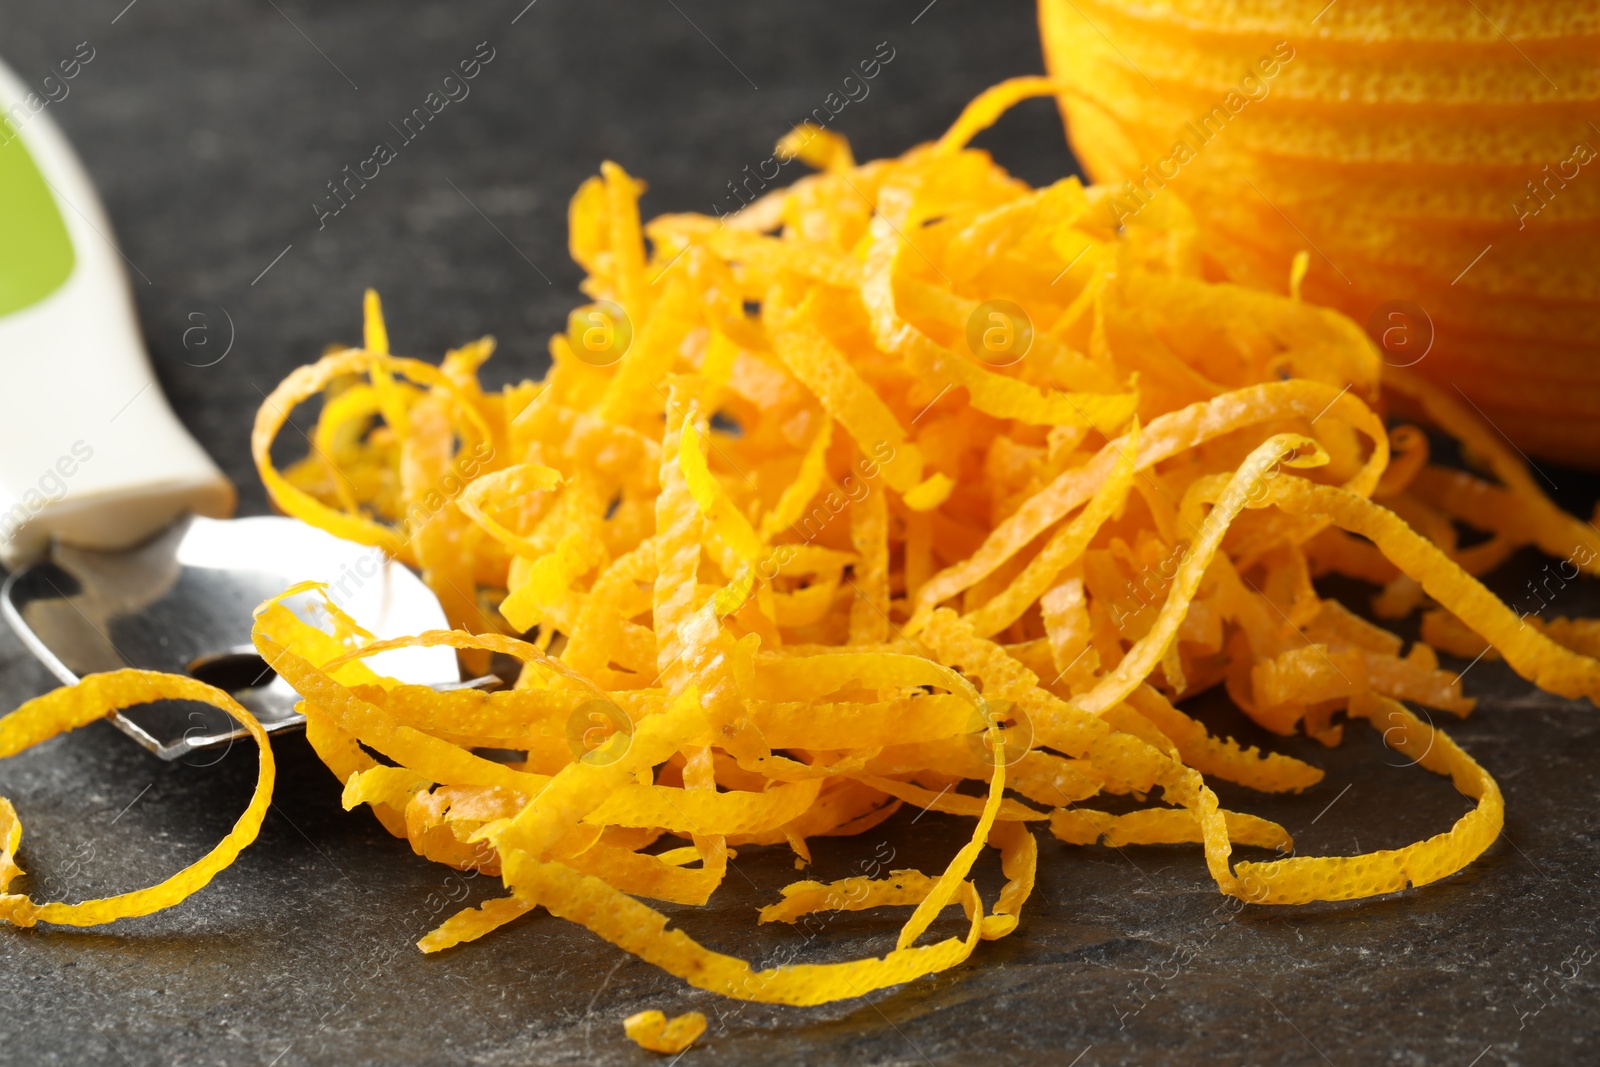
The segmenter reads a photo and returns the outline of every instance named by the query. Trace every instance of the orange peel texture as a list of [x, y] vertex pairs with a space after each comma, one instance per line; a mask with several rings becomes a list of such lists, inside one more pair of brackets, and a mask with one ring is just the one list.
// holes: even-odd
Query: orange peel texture
[[123, 918], [146, 915], [176, 905], [205, 886], [255, 840], [270, 804], [276, 769], [267, 735], [256, 719], [225, 692], [191, 678], [130, 669], [87, 676], [79, 682], [33, 699], [0, 720], [0, 758], [9, 757], [59, 734], [108, 716], [117, 710], [164, 699], [199, 701], [223, 710], [243, 726], [259, 746], [259, 779], [247, 808], [224, 839], [194, 863], [154, 886], [80, 903], [36, 902], [25, 895], [7, 892], [11, 882], [23, 872], [16, 859], [23, 828], [11, 801], [0, 796], [0, 918], [17, 926], [30, 927], [39, 922], [75, 926], [93, 926]]
[[1061, 83], [1060, 104], [1075, 151], [1093, 180], [1104, 183], [1108, 213], [1123, 221], [1176, 194], [1195, 211], [1210, 274], [1284, 292], [1297, 254], [1306, 298], [1341, 309], [1372, 332], [1388, 365], [1428, 377], [1458, 402], [1470, 403], [1527, 453], [1594, 470], [1600, 464], [1600, 250], [1591, 238], [1600, 219], [1600, 129], [1593, 124], [1600, 88], [1594, 54], [1600, 11], [1568, 0], [1463, 3], [1435, 0], [1327, 4], [1327, 0], [1039, 0], [1039, 19], [1047, 65]]

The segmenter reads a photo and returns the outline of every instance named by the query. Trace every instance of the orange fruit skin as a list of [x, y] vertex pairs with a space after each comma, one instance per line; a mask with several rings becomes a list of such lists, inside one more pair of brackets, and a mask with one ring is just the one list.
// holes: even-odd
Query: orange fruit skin
[[1409, 367], [1469, 401], [1528, 456], [1600, 470], [1600, 128], [1599, 8], [1557, 0], [1468, 4], [1421, 0], [1164, 0], [1039, 0], [1041, 34], [1049, 73], [1074, 88], [1059, 99], [1072, 146], [1093, 181], [1127, 186], [1126, 206], [1174, 192], [1196, 212], [1212, 274], [1284, 292], [1295, 252], [1311, 253], [1303, 293], [1365, 324], [1389, 364]]

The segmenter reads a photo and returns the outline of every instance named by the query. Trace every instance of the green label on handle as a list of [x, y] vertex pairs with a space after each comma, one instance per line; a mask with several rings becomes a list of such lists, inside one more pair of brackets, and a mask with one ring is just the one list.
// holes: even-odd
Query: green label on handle
[[73, 269], [75, 258], [70, 238], [50, 189], [19, 136], [4, 116], [0, 116], [0, 317], [39, 302], [62, 285]]

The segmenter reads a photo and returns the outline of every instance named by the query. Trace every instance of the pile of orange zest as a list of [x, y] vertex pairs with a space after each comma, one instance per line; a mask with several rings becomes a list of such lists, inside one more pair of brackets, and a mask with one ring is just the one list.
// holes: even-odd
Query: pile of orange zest
[[[448, 353], [439, 369], [389, 355], [377, 299], [368, 297], [366, 348], [339, 350], [288, 377], [260, 410], [254, 456], [280, 508], [417, 564], [459, 629], [376, 643], [346, 620], [321, 631], [274, 602], [257, 616], [256, 647], [303, 696], [311, 743], [346, 791], [425, 857], [499, 874], [509, 895], [451, 918], [419, 943], [432, 952], [482, 936], [540, 907], [699, 987], [733, 998], [804, 1006], [858, 996], [961, 964], [985, 941], [1023, 930], [1045, 828], [1069, 845], [1197, 843], [1221, 892], [1260, 904], [1355, 899], [1425, 884], [1459, 871], [1486, 849], [1502, 826], [1502, 797], [1487, 772], [1408, 704], [1464, 715], [1474, 704], [1426, 643], [1411, 645], [1317, 592], [1312, 579], [1335, 572], [1379, 583], [1386, 614], [1430, 607], [1430, 628], [1479, 651], [1492, 645], [1521, 675], [1565, 696], [1600, 697], [1593, 633], [1523, 624], [1475, 578], [1515, 548], [1533, 544], [1595, 572], [1600, 535], [1556, 509], [1476, 418], [1419, 378], [1384, 379], [1374, 345], [1343, 315], [1288, 297], [1207, 280], [1186, 209], [1167, 196], [1118, 228], [1102, 190], [1069, 179], [1035, 190], [966, 143], [1016, 100], [1060, 90], [1046, 79], [1019, 79], [980, 96], [940, 142], [859, 166], [841, 140], [788, 150], [824, 168], [721, 219], [674, 214], [640, 225], [640, 183], [610, 163], [571, 202], [571, 245], [590, 300], [552, 341], [546, 378], [484, 393], [476, 380], [489, 340]], [[1214, 735], [1178, 701], [1219, 685], [1266, 730], [1339, 742], [1345, 717], [1375, 721], [1385, 741], [1475, 803], [1455, 825], [1409, 847], [1350, 857], [1296, 857], [1281, 825], [1220, 806], [1210, 780], [1294, 793], [1322, 779], [1316, 766]], [[955, 816], [950, 858], [942, 871], [892, 870], [868, 860], [848, 879], [794, 882], [759, 914], [764, 923], [848, 910], [905, 909], [894, 949], [875, 958], [761, 968], [696, 942], [648, 902], [706, 905], [746, 848], [779, 845], [808, 864], [813, 838], [866, 833], [906, 804]], [[365, 657], [408, 643], [519, 660], [514, 688], [439, 692], [373, 674]], [[1432, 465], [1417, 426], [1387, 427], [1381, 402], [1390, 383], [1484, 463], [1485, 476]], [[311, 453], [279, 473], [270, 446], [290, 411], [321, 394]], [[647, 1013], [627, 1028], [651, 1048], [675, 1025]], [[973, 874], [992, 848], [1005, 884], [988, 897]], [[948, 908], [962, 909], [965, 933], [929, 936]], [[1235, 864], [1235, 846], [1279, 853]], [[1491, 537], [1463, 547], [1457, 524]]]
[[24, 872], [16, 860], [23, 833], [20, 819], [10, 801], [0, 796], [0, 919], [23, 928], [40, 922], [73, 926], [93, 926], [128, 917], [147, 915], [178, 904], [203, 887], [255, 840], [270, 804], [276, 769], [267, 735], [256, 719], [223, 691], [187, 677], [129, 669], [93, 675], [28, 702], [0, 720], [0, 758], [9, 757], [53, 737], [125, 709], [159, 700], [200, 701], [227, 712], [253, 737], [259, 748], [259, 778], [249, 805], [228, 834], [203, 857], [156, 885], [108, 897], [74, 903], [36, 902], [27, 895], [8, 892], [11, 882]]

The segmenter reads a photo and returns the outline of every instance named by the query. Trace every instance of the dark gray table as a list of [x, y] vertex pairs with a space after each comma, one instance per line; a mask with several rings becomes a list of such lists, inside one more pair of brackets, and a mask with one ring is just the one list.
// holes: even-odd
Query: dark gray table
[[[1033, 1063], [1472, 1064], [1592, 1062], [1599, 1018], [1594, 963], [1569, 976], [1596, 943], [1597, 712], [1538, 693], [1489, 662], [1475, 665], [1466, 686], [1484, 705], [1451, 732], [1501, 781], [1508, 807], [1507, 833], [1473, 868], [1440, 884], [1367, 904], [1246, 911], [1230, 919], [1193, 849], [1075, 849], [1044, 841], [1040, 885], [1017, 936], [982, 947], [970, 965], [890, 993], [813, 1010], [743, 1006], [695, 992], [567, 923], [535, 916], [476, 945], [427, 959], [411, 948], [460, 885], [361, 814], [340, 811], [337, 784], [298, 738], [279, 741], [280, 787], [260, 839], [234, 866], [181, 909], [95, 931], [0, 929], [0, 1063], [14, 1064], [652, 1063], [621, 1034], [620, 1017], [647, 1007], [706, 1010], [712, 1029], [685, 1063]], [[491, 379], [537, 375], [580, 276], [565, 254], [565, 203], [579, 182], [611, 157], [652, 183], [645, 211], [712, 210], [736, 176], [886, 40], [896, 58], [838, 121], [865, 159], [935, 136], [977, 89], [1040, 64], [1029, 3], [907, 0], [890, 4], [721, 4], [684, 0], [431, 3], [149, 0], [59, 0], [0, 9], [0, 52], [27, 78], [89, 41], [96, 55], [51, 113], [68, 129], [102, 189], [128, 258], [162, 383], [188, 425], [240, 486], [245, 514], [266, 508], [247, 459], [247, 424], [264, 391], [331, 341], [357, 338], [362, 287], [382, 290], [397, 350], [429, 357], [488, 330], [502, 340]], [[245, 804], [255, 755], [241, 748], [212, 765], [165, 765], [98, 725], [0, 764], [0, 789], [23, 813], [34, 891], [77, 899], [152, 883], [213, 844]], [[1229, 792], [1224, 800], [1284, 822], [1308, 855], [1399, 845], [1444, 829], [1466, 806], [1443, 779], [1387, 764], [1375, 732], [1355, 726], [1342, 750], [1294, 740], [1279, 747], [1327, 767], [1327, 780], [1299, 798], [1271, 800]], [[753, 929], [753, 909], [794, 876], [787, 852], [749, 850], [710, 911], [682, 910], [683, 927], [722, 948], [774, 961], [800, 937], [784, 926]], [[495, 51], [465, 100], [451, 105], [322, 231], [312, 204], [482, 41]], [[903, 812], [867, 841], [819, 842], [817, 876], [839, 877], [885, 840], [902, 860], [935, 868], [950, 854], [953, 825]], [[1045, 182], [1073, 168], [1051, 107], [1033, 102], [983, 139], [1022, 177]], [[843, 916], [805, 951], [816, 961], [887, 949], [891, 929]], [[10, 636], [0, 632], [0, 703], [6, 710], [51, 685]], [[220, 307], [235, 323], [229, 357], [182, 342], [193, 310], [221, 329]], [[1551, 469], [1564, 504], [1588, 513], [1597, 483]], [[1556, 611], [1596, 613], [1600, 600], [1592, 583], [1573, 587]], [[1207, 718], [1247, 740], [1264, 738], [1220, 705]], [[1514, 591], [1538, 564], [1519, 558], [1496, 582]]]

